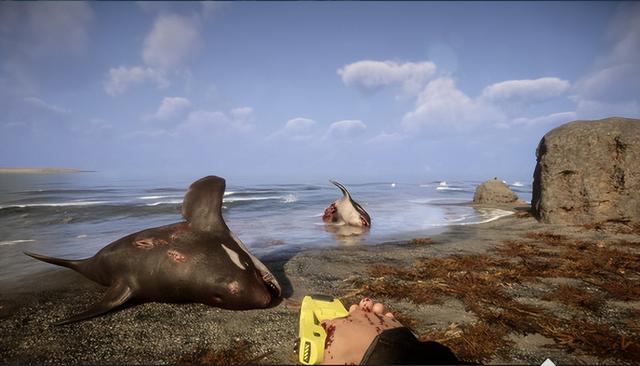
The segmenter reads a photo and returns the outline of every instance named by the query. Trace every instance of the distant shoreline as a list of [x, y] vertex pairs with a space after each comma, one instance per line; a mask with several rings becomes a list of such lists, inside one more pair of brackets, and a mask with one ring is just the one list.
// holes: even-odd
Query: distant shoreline
[[91, 171], [69, 168], [0, 168], [0, 174], [45, 174], [66, 173], [70, 173], [91, 172]]

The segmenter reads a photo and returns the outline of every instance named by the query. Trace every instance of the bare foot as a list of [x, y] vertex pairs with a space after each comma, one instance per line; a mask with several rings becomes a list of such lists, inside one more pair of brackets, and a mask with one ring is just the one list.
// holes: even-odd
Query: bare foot
[[393, 316], [391, 313], [385, 313], [384, 305], [380, 303], [374, 303], [371, 299], [365, 298], [358, 304], [353, 304], [349, 309], [349, 315], [345, 317], [324, 321], [321, 324], [327, 333], [325, 345], [323, 364], [359, 364], [363, 357], [369, 346], [378, 334], [385, 330], [403, 326]]

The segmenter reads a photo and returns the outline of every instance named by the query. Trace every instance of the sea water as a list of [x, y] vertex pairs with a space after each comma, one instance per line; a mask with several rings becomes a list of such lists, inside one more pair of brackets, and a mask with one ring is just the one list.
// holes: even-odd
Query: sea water
[[[471, 225], [490, 221], [511, 213], [505, 210], [472, 208], [465, 204], [471, 202], [478, 181], [450, 181], [442, 180], [423, 182], [377, 182], [353, 184], [342, 182], [372, 218], [372, 228], [361, 235], [344, 235], [329, 229], [322, 221], [322, 213], [330, 203], [341, 197], [341, 192], [328, 181], [299, 184], [236, 184], [228, 180], [223, 202], [223, 214], [228, 225], [256, 256], [263, 259], [289, 255], [301, 250], [346, 245], [368, 245], [434, 235], [454, 225]], [[30, 251], [65, 258], [85, 258], [91, 256], [107, 244], [123, 236], [143, 229], [181, 221], [181, 202], [191, 179], [126, 179], [94, 173], [32, 174], [0, 175], [0, 281], [14, 281], [33, 273], [53, 267], [28, 257], [22, 251]], [[525, 201], [531, 200], [531, 183], [511, 182], [510, 187]]]

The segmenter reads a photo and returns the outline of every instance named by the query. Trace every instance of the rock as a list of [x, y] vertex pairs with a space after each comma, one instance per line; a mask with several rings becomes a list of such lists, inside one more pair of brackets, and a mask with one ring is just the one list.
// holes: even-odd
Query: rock
[[545, 223], [564, 224], [591, 224], [607, 222], [613, 223], [636, 224], [640, 221], [640, 120], [616, 117], [593, 121], [574, 121], [555, 128], [544, 135], [539, 144], [536, 152], [537, 164], [534, 173], [532, 204], [533, 212], [537, 219]]
[[512, 203], [518, 201], [518, 196], [503, 182], [495, 178], [487, 181], [478, 186], [475, 191], [473, 201], [475, 203]]

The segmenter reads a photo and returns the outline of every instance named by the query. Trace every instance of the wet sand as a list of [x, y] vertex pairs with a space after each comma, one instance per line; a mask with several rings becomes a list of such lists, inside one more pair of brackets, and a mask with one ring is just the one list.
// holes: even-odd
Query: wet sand
[[[104, 289], [70, 270], [57, 268], [33, 276], [17, 284], [0, 284], [0, 363], [129, 364], [226, 363], [292, 364], [296, 362], [292, 347], [297, 336], [298, 303], [306, 293], [321, 293], [336, 296], [348, 302], [367, 294], [361, 284], [376, 281], [369, 268], [376, 264], [407, 268], [419, 258], [444, 258], [451, 255], [491, 254], [491, 249], [508, 240], [519, 240], [529, 232], [553, 233], [577, 240], [607, 244], [622, 240], [639, 244], [625, 249], [639, 255], [640, 239], [637, 234], [615, 234], [581, 228], [540, 224], [526, 213], [528, 205], [498, 207], [519, 213], [479, 225], [455, 226], [445, 233], [432, 237], [432, 244], [410, 244], [406, 242], [383, 243], [375, 246], [350, 246], [328, 249], [303, 251], [279, 261], [266, 262], [283, 287], [287, 299], [267, 310], [229, 311], [198, 304], [173, 304], [149, 303], [131, 304], [117, 311], [83, 322], [57, 327], [49, 325], [83, 310], [99, 299]], [[585, 363], [598, 364], [629, 363], [617, 355], [599, 356], [537, 333], [512, 332], [506, 335], [510, 347], [485, 358], [485, 363], [540, 364], [548, 357], [556, 363], [574, 364]], [[452, 340], [460, 330], [479, 321], [477, 315], [460, 299], [452, 296], [435, 303], [418, 303], [396, 296], [373, 298], [384, 302], [389, 310], [402, 315], [418, 335], [449, 329]], [[624, 301], [609, 299], [604, 303], [601, 321], [626, 322], [635, 311], [640, 311], [640, 302], [633, 300]], [[535, 294], [556, 288], [557, 283], [542, 279], [526, 285], [531, 288], [513, 295], [523, 301], [537, 302]], [[565, 316], [584, 315], [584, 310], [547, 302], [545, 306]]]

